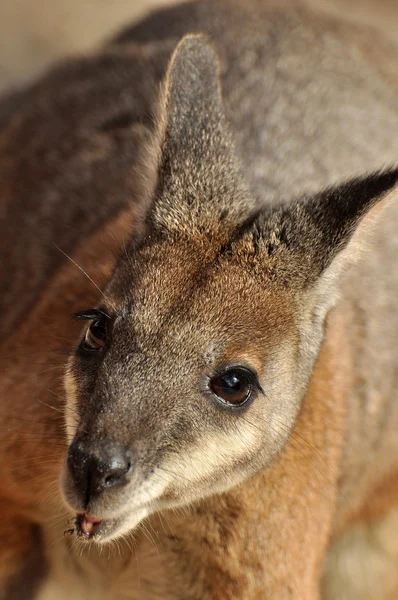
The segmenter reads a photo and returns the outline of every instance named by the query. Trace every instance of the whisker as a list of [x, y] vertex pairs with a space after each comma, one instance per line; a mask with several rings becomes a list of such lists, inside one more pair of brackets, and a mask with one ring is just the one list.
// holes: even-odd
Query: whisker
[[185, 480], [191, 483], [191, 479], [185, 477], [173, 471], [168, 470], [163, 467], [160, 467], [159, 465], [158, 469], [160, 469], [160, 470], [170, 474], [176, 477], [180, 477], [180, 478]]
[[59, 441], [57, 438], [53, 437], [53, 434], [47, 433], [36, 432], [26, 431], [21, 431], [17, 429], [9, 428], [7, 428], [7, 432], [10, 433], [16, 433], [24, 437], [20, 439], [24, 440], [28, 439], [29, 436], [31, 439], [37, 439], [50, 440], [51, 439], [55, 441]]
[[159, 549], [153, 538], [147, 528], [144, 522], [142, 522], [141, 525], [141, 529], [145, 536], [152, 545], [159, 555]]
[[81, 271], [94, 286], [100, 293], [107, 302], [111, 305], [113, 309], [117, 312], [115, 306], [95, 282], [81, 266], [75, 261], [65, 252], [60, 248], [53, 242], [53, 245], [69, 260]]
[[61, 466], [61, 461], [54, 459], [43, 460], [40, 456], [39, 458], [29, 458], [23, 461], [19, 461], [19, 467], [16, 467], [8, 470], [9, 473], [12, 473], [20, 471], [23, 466], [37, 463], [41, 466], [44, 465], [48, 465]]
[[45, 473], [41, 473], [25, 480], [28, 484], [38, 483], [42, 481], [46, 481], [47, 479], [56, 475], [58, 476], [59, 470], [59, 469], [54, 467], [54, 468], [46, 470], [46, 472]]
[[48, 454], [46, 455], [30, 457], [18, 460], [19, 461], [13, 461], [13, 465], [20, 465], [33, 463], [38, 462], [41, 464], [46, 462], [46, 460], [53, 462], [54, 462], [54, 464], [59, 462], [60, 461], [56, 458], [49, 459]]
[[[49, 445], [59, 447], [66, 449], [67, 445], [66, 444], [62, 444], [45, 441], [42, 442], [37, 440], [30, 440], [22, 439], [24, 440], [20, 440], [25, 444], [25, 443], [38, 444]], [[7, 442], [1, 445], [0, 444], [0, 448], [3, 448], [11, 443], [8, 440]]]
[[[60, 413], [63, 415], [63, 413], [64, 411], [60, 409], [46, 403], [38, 398], [35, 398], [35, 402], [36, 401], [44, 406]], [[51, 392], [51, 390], [45, 390], [51, 393], [55, 393], [53, 392]], [[58, 399], [60, 396], [57, 395]]]
[[[335, 489], [342, 498], [345, 498], [340, 490], [315, 464], [299, 447], [293, 445], [292, 447], [306, 460], [311, 464], [314, 469], [324, 478], [329, 485]], [[265, 433], [266, 431], [257, 425], [253, 423], [246, 418], [242, 417], [248, 424], [257, 429]], [[278, 429], [273, 428], [277, 433]], [[290, 442], [292, 445], [292, 438]]]
[[299, 433], [293, 428], [290, 428], [277, 418], [278, 417], [273, 416], [273, 419], [277, 421], [279, 425], [285, 428], [291, 435], [295, 437], [295, 441], [302, 447], [303, 447], [300, 443], [300, 441], [296, 439], [296, 436], [300, 438], [303, 442], [309, 446], [312, 451], [313, 451], [326, 467], [330, 474], [333, 474], [330, 467], [325, 459], [321, 454], [305, 437]]
[[[25, 422], [47, 425], [53, 425], [55, 424], [51, 421], [37, 421], [32, 419], [28, 419], [14, 415], [12, 415], [5, 413], [7, 414], [0, 414], [0, 416], [3, 416], [9, 419], [13, 419]], [[55, 418], [59, 418], [61, 417], [57, 417]]]

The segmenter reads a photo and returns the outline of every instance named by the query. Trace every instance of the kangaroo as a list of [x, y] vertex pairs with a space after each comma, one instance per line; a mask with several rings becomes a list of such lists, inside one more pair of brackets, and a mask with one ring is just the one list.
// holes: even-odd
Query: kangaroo
[[255, 600], [391, 600], [398, 597], [398, 378], [397, 159], [398, 155], [397, 50], [372, 31], [345, 24], [296, 3], [223, 0], [201, 0], [159, 11], [121, 33], [98, 53], [62, 63], [29, 88], [5, 100], [0, 110], [1, 228], [1, 417], [3, 435], [0, 486], [0, 599], [33, 600]]

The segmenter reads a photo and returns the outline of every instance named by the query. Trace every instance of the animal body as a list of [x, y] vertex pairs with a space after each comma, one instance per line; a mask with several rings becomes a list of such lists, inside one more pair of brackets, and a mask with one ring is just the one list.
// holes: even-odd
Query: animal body
[[1, 268], [1, 368], [0, 597], [5, 599], [186, 600], [268, 599], [391, 600], [398, 597], [398, 455], [397, 348], [398, 330], [397, 207], [398, 158], [397, 51], [374, 34], [317, 14], [298, 4], [225, 0], [204, 0], [161, 11], [125, 31], [101, 52], [60, 65], [32, 87], [2, 103], [0, 144]]

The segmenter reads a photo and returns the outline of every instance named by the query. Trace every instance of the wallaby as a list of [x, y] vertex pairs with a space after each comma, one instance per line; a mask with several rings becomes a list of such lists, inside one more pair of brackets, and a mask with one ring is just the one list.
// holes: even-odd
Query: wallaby
[[397, 207], [398, 157], [397, 49], [372, 31], [344, 24], [296, 4], [255, 0], [200, 0], [155, 13], [120, 35], [100, 52], [61, 64], [34, 85], [2, 102], [0, 139], [1, 265], [1, 443], [0, 597], [9, 600], [232, 600], [390, 600], [398, 598], [398, 328]]

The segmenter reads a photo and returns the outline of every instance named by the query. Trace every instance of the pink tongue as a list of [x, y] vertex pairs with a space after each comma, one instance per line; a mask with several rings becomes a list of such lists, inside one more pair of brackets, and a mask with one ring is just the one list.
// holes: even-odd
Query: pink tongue
[[83, 534], [88, 536], [94, 533], [95, 529], [100, 525], [102, 521], [93, 518], [85, 515], [81, 520], [80, 527]]

